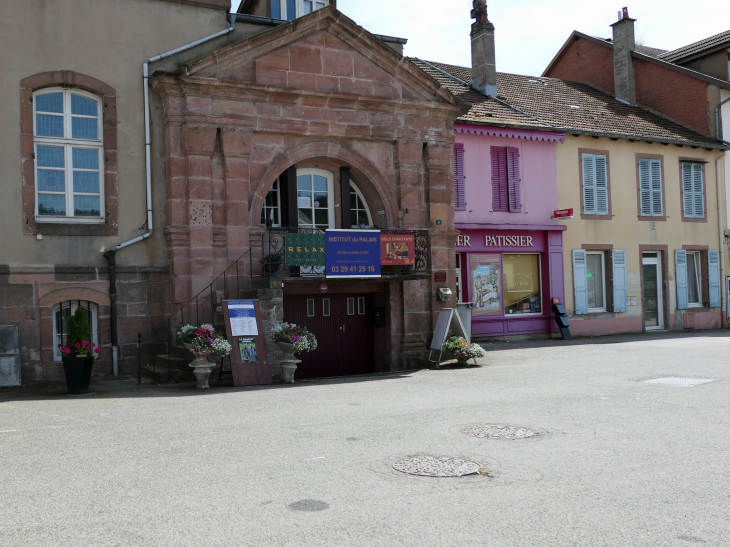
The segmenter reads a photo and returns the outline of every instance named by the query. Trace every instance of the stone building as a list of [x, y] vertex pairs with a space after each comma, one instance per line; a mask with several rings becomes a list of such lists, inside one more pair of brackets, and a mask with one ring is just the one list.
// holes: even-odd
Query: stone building
[[[0, 108], [2, 185], [6, 199], [0, 203], [0, 220], [5, 234], [0, 253], [0, 323], [18, 325], [23, 381], [57, 380], [63, 376], [56, 344], [64, 339], [64, 318], [78, 306], [86, 308], [101, 352], [95, 371], [128, 373], [136, 369], [138, 332], [146, 343], [165, 321], [234, 264], [249, 284], [234, 296], [262, 296], [285, 310], [308, 306], [314, 292], [321, 297], [319, 271], [303, 275], [288, 268], [275, 278], [265, 275], [259, 260], [272, 246], [271, 230], [366, 227], [416, 231], [423, 235], [423, 267], [417, 271], [389, 271], [383, 279], [328, 283], [333, 305], [342, 305], [346, 316], [352, 303], [367, 335], [358, 341], [369, 357], [361, 370], [394, 370], [406, 365], [406, 352], [416, 356], [426, 345], [439, 304], [435, 298], [436, 287], [455, 283], [451, 157], [453, 123], [463, 106], [451, 93], [401, 55], [404, 40], [372, 35], [338, 12], [334, 2], [280, 2], [278, 17], [270, 2], [243, 2], [240, 14], [229, 15], [229, 0], [52, 0], [41, 3], [22, 2], [4, 6], [0, 42], [5, 50], [19, 53], [8, 60], [0, 92], [7, 99]], [[302, 217], [296, 180], [311, 182], [311, 212]], [[214, 312], [221, 296], [217, 289], [203, 305]], [[350, 350], [346, 339], [335, 344], [341, 362]], [[354, 370], [324, 368], [313, 375], [346, 374]], [[343, 326], [324, 319], [323, 326], [334, 334]], [[375, 312], [385, 317], [385, 328], [371, 323]], [[93, 24], [82, 23], [73, 15], [81, 10]]]

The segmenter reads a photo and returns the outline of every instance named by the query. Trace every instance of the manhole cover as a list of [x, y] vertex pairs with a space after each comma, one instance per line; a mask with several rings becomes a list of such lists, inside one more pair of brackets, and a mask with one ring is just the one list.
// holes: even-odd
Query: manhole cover
[[479, 465], [474, 462], [457, 458], [439, 458], [431, 456], [417, 456], [401, 460], [393, 464], [393, 468], [401, 472], [413, 475], [436, 477], [459, 477], [467, 475], [475, 474], [479, 472]]
[[480, 438], [486, 438], [523, 439], [542, 435], [540, 433], [527, 428], [514, 426], [482, 425], [465, 428], [461, 432], [467, 435]]
[[642, 381], [643, 383], [656, 384], [662, 384], [680, 386], [695, 386], [718, 381], [717, 379], [701, 378], [675, 377], [664, 377], [660, 378], [656, 378]]

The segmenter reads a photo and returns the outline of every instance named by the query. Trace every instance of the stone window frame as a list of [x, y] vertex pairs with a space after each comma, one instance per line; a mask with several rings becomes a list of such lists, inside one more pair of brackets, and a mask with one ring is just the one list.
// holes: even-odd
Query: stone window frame
[[[117, 126], [116, 91], [109, 85], [95, 78], [72, 71], [54, 71], [36, 74], [20, 81], [22, 191], [24, 235], [77, 236], [117, 236], [119, 215], [118, 209], [117, 158]], [[35, 92], [49, 87], [74, 88], [91, 93], [100, 98], [103, 109], [102, 120], [104, 167], [104, 202], [105, 216], [104, 223], [44, 222], [36, 222], [36, 190], [34, 148], [34, 118], [32, 98]]]

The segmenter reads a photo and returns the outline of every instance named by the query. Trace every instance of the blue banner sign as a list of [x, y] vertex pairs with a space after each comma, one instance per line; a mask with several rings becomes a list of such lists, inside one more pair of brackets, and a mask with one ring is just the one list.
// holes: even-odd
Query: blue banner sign
[[326, 230], [326, 277], [331, 278], [379, 278], [381, 274], [380, 232], [372, 230]]

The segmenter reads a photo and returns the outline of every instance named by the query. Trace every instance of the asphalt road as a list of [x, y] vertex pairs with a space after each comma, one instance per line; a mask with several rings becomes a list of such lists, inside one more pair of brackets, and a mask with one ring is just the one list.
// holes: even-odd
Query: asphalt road
[[[730, 546], [730, 334], [701, 332], [693, 336], [615, 338], [571, 344], [552, 342], [493, 345], [480, 367], [416, 371], [401, 374], [248, 389], [217, 387], [201, 396], [185, 385], [137, 387], [125, 382], [100, 383], [89, 396], [61, 395], [58, 387], [0, 389], [0, 546], [477, 546]], [[392, 463], [409, 455], [453, 456], [477, 462], [488, 474], [456, 478], [413, 477], [393, 470]], [[472, 424], [511, 424], [535, 428], [543, 436], [522, 440], [479, 439], [460, 432]], [[720, 380], [694, 387], [645, 384], [639, 380], [672, 375]]]

